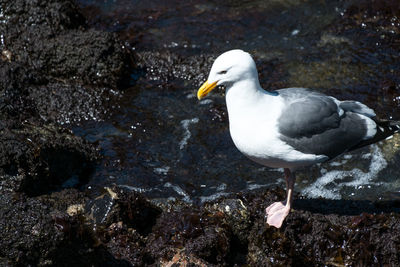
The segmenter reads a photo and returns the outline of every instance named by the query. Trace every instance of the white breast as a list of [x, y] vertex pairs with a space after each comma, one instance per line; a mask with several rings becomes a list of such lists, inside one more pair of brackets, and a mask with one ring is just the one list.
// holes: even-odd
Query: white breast
[[278, 124], [278, 119], [283, 109], [283, 99], [279, 96], [273, 96], [263, 93], [251, 100], [236, 97], [232, 99], [227, 93], [227, 103], [229, 118], [231, 136], [237, 148], [245, 155], [251, 159], [265, 166], [281, 168], [281, 167], [294, 169], [295, 168], [309, 165], [326, 160], [327, 156], [321, 155], [305, 154], [295, 150], [295, 149], [279, 139]]

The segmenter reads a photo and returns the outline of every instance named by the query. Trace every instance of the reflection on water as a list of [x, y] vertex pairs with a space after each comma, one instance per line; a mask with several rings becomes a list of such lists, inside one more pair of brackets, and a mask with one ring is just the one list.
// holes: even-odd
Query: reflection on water
[[[232, 192], [276, 185], [283, 186], [282, 170], [265, 168], [249, 161], [237, 151], [230, 139], [224, 99], [222, 93], [216, 93], [199, 102], [194, 93], [208, 73], [211, 62], [219, 53], [234, 48], [241, 48], [252, 53], [256, 59], [263, 87], [273, 89], [292, 86], [310, 87], [343, 99], [358, 99], [373, 108], [381, 118], [400, 119], [400, 73], [399, 52], [400, 14], [391, 7], [392, 1], [377, 1], [377, 6], [370, 6], [361, 1], [278, 0], [274, 1], [226, 1], [222, 4], [217, 1], [127, 1], [81, 0], [81, 4], [91, 24], [96, 27], [116, 32], [138, 56], [138, 66], [144, 70], [134, 87], [125, 91], [119, 106], [110, 119], [102, 122], [88, 121], [72, 129], [89, 140], [98, 142], [104, 156], [91, 181], [91, 185], [104, 186], [113, 183], [142, 192], [153, 198], [178, 198], [187, 201], [204, 201]], [[297, 190], [309, 197], [372, 199], [393, 197], [400, 189], [400, 178], [399, 136], [391, 141], [365, 148], [340, 157], [331, 162], [316, 166], [298, 173]]]

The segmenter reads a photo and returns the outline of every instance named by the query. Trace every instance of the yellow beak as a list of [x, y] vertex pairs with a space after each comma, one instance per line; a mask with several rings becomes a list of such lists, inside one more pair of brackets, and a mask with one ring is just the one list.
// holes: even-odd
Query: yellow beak
[[197, 96], [199, 100], [203, 98], [204, 97], [217, 86], [217, 82], [219, 81], [212, 82], [214, 83], [209, 83], [207, 80], [199, 89], [197, 93]]

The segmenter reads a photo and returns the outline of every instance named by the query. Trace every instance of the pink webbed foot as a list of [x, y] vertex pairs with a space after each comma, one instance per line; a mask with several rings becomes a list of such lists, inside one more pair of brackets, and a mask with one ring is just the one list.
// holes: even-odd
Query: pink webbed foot
[[272, 204], [266, 208], [267, 219], [267, 223], [271, 226], [278, 228], [282, 226], [283, 222], [289, 213], [291, 208], [292, 196], [293, 189], [295, 180], [295, 175], [287, 168], [284, 169], [286, 183], [287, 193], [287, 200], [284, 202], [276, 202]]
[[279, 228], [282, 226], [283, 222], [289, 213], [290, 211], [290, 206], [287, 206], [282, 203], [284, 202], [275, 202], [266, 208], [267, 219], [267, 223], [271, 226], [273, 226], [277, 228]]

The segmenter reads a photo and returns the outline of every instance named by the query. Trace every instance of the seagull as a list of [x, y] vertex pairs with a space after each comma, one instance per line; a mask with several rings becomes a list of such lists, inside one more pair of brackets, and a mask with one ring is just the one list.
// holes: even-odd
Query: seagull
[[230, 134], [233, 141], [238, 150], [253, 161], [265, 166], [275, 168], [284, 168], [287, 196], [285, 201], [273, 203], [266, 208], [267, 225], [279, 228], [290, 211], [295, 180], [295, 171], [301, 168], [328, 161], [346, 152], [368, 145], [390, 137], [400, 129], [400, 122], [377, 120], [374, 110], [359, 102], [350, 100], [342, 101], [330, 96], [305, 88], [287, 88], [274, 91], [266, 91], [260, 85], [255, 62], [249, 53], [238, 49], [228, 51], [217, 57], [212, 66], [207, 81], [198, 89], [197, 96], [199, 100], [206, 96], [211, 90], [220, 85], [225, 86], [225, 94], [228, 113]]

